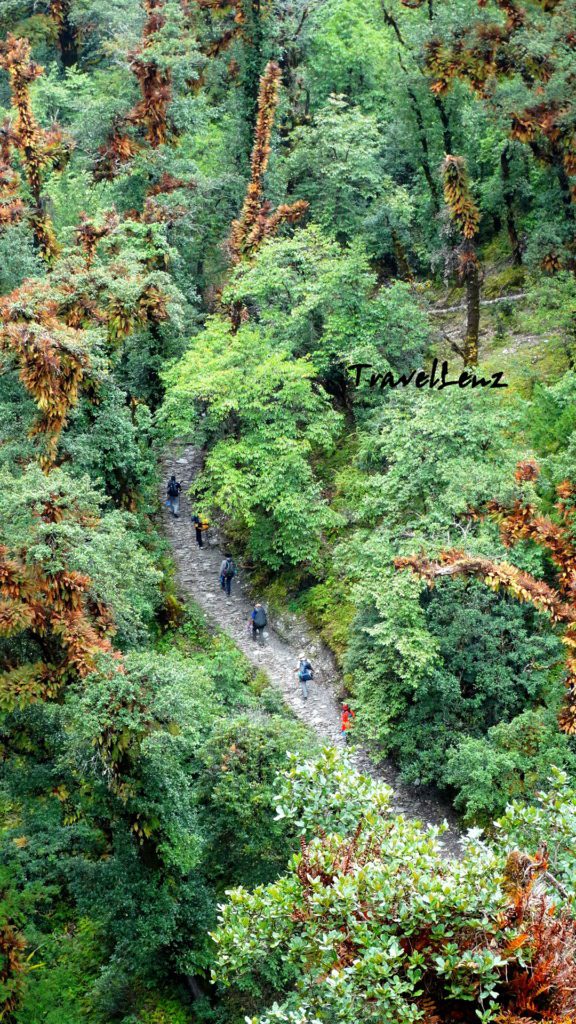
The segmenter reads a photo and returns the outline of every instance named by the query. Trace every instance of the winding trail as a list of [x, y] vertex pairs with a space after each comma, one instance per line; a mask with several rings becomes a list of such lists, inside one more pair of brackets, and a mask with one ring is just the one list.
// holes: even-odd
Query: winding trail
[[[219, 575], [222, 553], [212, 529], [203, 548], [198, 549], [191, 520], [191, 509], [185, 493], [201, 466], [201, 452], [192, 445], [179, 451], [168, 452], [162, 462], [162, 493], [163, 525], [172, 548], [179, 589], [183, 596], [189, 596], [203, 609], [209, 619], [230, 636], [254, 666], [267, 674], [272, 684], [281, 689], [285, 702], [295, 715], [315, 731], [321, 740], [338, 746], [342, 744], [340, 725], [340, 707], [336, 692], [341, 684], [333, 656], [320, 641], [312, 636], [305, 625], [296, 616], [268, 626], [264, 633], [264, 642], [256, 643], [247, 627], [254, 600], [250, 593], [249, 579], [238, 562], [230, 599], [220, 590]], [[442, 838], [447, 854], [458, 856], [461, 852], [457, 820], [449, 804], [432, 788], [409, 786], [400, 782], [397, 771], [389, 761], [373, 765], [365, 749], [354, 747], [354, 760], [359, 770], [391, 785], [394, 790], [393, 805], [395, 811], [429, 824], [448, 823], [449, 829]], [[305, 651], [314, 665], [315, 675], [307, 702], [301, 698], [296, 670], [300, 651]], [[174, 518], [164, 503], [166, 481], [173, 471], [184, 487], [180, 507], [180, 518]]]
[[[527, 292], [506, 295], [491, 299], [480, 298], [480, 306], [484, 307], [506, 302], [515, 302], [520, 301], [527, 297]], [[428, 315], [438, 315], [450, 313], [468, 308], [465, 302], [446, 307], [440, 306], [430, 306], [427, 310]]]

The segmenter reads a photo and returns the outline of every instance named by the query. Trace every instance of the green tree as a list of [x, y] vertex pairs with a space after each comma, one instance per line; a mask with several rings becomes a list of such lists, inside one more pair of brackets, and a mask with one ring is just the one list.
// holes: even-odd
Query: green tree
[[[343, 405], [352, 405], [352, 378], [347, 370], [348, 365], [357, 362], [373, 363], [379, 369], [386, 369], [388, 364], [400, 369], [410, 369], [422, 356], [430, 339], [426, 318], [408, 287], [399, 281], [380, 290], [364, 244], [358, 241], [345, 249], [313, 224], [296, 232], [293, 238], [272, 240], [262, 247], [253, 261], [237, 269], [224, 293], [224, 298], [243, 303], [257, 315], [259, 322], [273, 332], [277, 342], [286, 345], [295, 356], [311, 355], [327, 390]], [[411, 327], [407, 338], [406, 329], [407, 321]]]
[[314, 454], [332, 449], [340, 418], [330, 409], [327, 398], [313, 386], [314, 367], [307, 359], [291, 360], [274, 346], [269, 333], [249, 324], [234, 333], [228, 322], [214, 317], [180, 362], [166, 376], [167, 398], [162, 414], [174, 436], [194, 434], [198, 440], [208, 441], [211, 449], [201, 478], [192, 486], [205, 511], [219, 510], [231, 518], [232, 528], [243, 532], [251, 554], [273, 568], [317, 560], [323, 530], [340, 522], [324, 500], [310, 462]]

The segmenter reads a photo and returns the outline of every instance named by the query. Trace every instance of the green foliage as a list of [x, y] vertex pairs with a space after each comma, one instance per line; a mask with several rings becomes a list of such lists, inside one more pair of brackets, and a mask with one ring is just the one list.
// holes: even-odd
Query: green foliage
[[358, 725], [366, 735], [386, 746], [391, 743], [395, 723], [401, 718], [411, 697], [425, 673], [438, 661], [437, 642], [426, 628], [426, 622], [418, 601], [418, 586], [412, 578], [389, 574], [382, 576], [381, 561], [383, 546], [382, 540], [375, 537], [373, 541], [377, 560], [373, 568], [376, 578], [371, 584], [368, 598], [368, 581], [363, 581], [362, 592], [363, 596], [353, 628], [345, 666], [350, 673], [357, 710]]
[[576, 752], [573, 741], [557, 729], [557, 707], [524, 711], [509, 722], [504, 721], [490, 728], [483, 738], [466, 737], [448, 754], [444, 778], [456, 790], [455, 807], [463, 812], [466, 820], [490, 826], [510, 800], [522, 799], [531, 801], [535, 792], [546, 783], [551, 765], [569, 769], [572, 774], [576, 767]]
[[40, 277], [42, 273], [41, 261], [34, 250], [31, 232], [24, 223], [10, 227], [0, 234], [0, 294], [7, 294], [20, 285], [25, 278], [32, 277]]
[[[563, 386], [537, 391], [529, 407], [513, 404], [482, 409], [482, 401], [453, 393], [441, 400], [398, 394], [366, 418], [358, 435], [357, 469], [340, 472], [337, 508], [346, 510], [355, 527], [349, 536], [341, 536], [333, 562], [340, 588], [351, 587], [357, 609], [344, 662], [361, 733], [397, 759], [406, 779], [449, 787], [467, 821], [490, 822], [516, 793], [530, 794], [534, 784], [541, 784], [546, 763], [572, 764], [571, 741], [559, 735], [555, 719], [562, 691], [562, 646], [547, 620], [505, 598], [489, 593], [481, 584], [447, 581], [428, 592], [411, 577], [392, 571], [392, 559], [400, 552], [462, 545], [493, 557], [511, 559], [495, 536], [494, 526], [470, 514], [490, 496], [508, 500], [513, 465], [518, 456], [504, 439], [540, 403], [544, 410], [571, 389], [567, 380]], [[516, 564], [544, 579], [548, 570], [540, 552], [530, 545], [519, 545], [512, 556]], [[532, 416], [530, 423], [534, 431], [547, 422]], [[554, 484], [563, 478], [556, 467], [552, 471]]]
[[327, 831], [342, 834], [352, 834], [362, 816], [369, 811], [383, 816], [388, 814], [392, 790], [387, 786], [360, 775], [353, 770], [350, 757], [337, 751], [335, 747], [325, 747], [315, 758], [305, 761], [295, 753], [289, 754], [290, 767], [279, 775], [276, 799], [276, 820], [291, 819], [300, 833], [308, 837], [317, 832], [320, 820]]
[[82, 1024], [87, 1021], [97, 1021], [85, 990], [87, 981], [95, 977], [99, 968], [104, 937], [89, 919], [81, 918], [68, 929], [61, 931], [56, 930], [49, 935], [37, 934], [42, 943], [41, 959], [28, 977], [25, 999], [15, 1018], [18, 1024], [36, 1024], [40, 1019], [47, 1024]]
[[[98, 1022], [133, 1012], [152, 1013], [150, 992], [172, 968], [191, 975], [204, 972], [211, 959], [206, 930], [214, 923], [216, 894], [231, 884], [253, 884], [273, 878], [288, 854], [286, 825], [271, 821], [275, 774], [286, 764], [285, 744], [311, 749], [305, 731], [284, 716], [269, 716], [249, 687], [249, 668], [239, 654], [216, 638], [199, 651], [194, 633], [195, 654], [142, 652], [129, 654], [120, 673], [106, 663], [60, 706], [32, 708], [11, 722], [17, 736], [26, 728], [29, 748], [40, 751], [32, 762], [15, 753], [8, 761], [5, 783], [14, 809], [0, 839], [4, 851], [30, 885], [43, 880], [43, 907], [29, 923], [31, 937], [42, 935], [47, 907], [52, 924], [43, 971], [24, 1002], [23, 1021], [28, 1021], [34, 995], [44, 1004], [54, 997], [54, 1011], [63, 1008], [55, 986], [67, 985], [70, 1021], [88, 1019]], [[65, 940], [61, 931], [78, 912], [86, 921]], [[183, 645], [190, 642], [189, 630], [184, 626]]]
[[105, 672], [91, 680], [83, 693], [70, 700], [67, 710], [74, 724], [75, 739], [81, 752], [92, 744], [98, 748], [93, 771], [104, 781], [110, 772], [119, 780], [118, 790], [128, 815], [134, 815], [132, 828], [142, 843], [153, 837], [157, 851], [167, 865], [187, 875], [199, 863], [200, 847], [190, 780], [186, 776], [183, 762], [188, 750], [192, 750], [199, 740], [202, 720], [206, 729], [210, 722], [210, 696], [213, 702], [213, 685], [191, 666], [174, 658], [156, 658], [146, 653], [133, 653], [126, 659], [124, 672]]
[[298, 611], [305, 613], [311, 624], [323, 638], [330, 648], [338, 655], [342, 655], [347, 649], [352, 622], [355, 616], [356, 609], [354, 604], [350, 599], [344, 583], [331, 575], [322, 583], [308, 589], [296, 604]]
[[322, 227], [346, 243], [361, 231], [374, 203], [379, 199], [382, 189], [382, 169], [379, 160], [379, 135], [375, 118], [364, 114], [352, 107], [340, 96], [332, 96], [325, 107], [316, 116], [313, 125], [296, 129], [293, 136], [293, 148], [287, 167], [287, 173], [297, 193], [309, 201]]
[[[414, 692], [405, 694], [406, 706], [397, 713], [391, 745], [397, 753], [407, 778], [443, 783], [447, 751], [458, 743], [462, 736], [481, 737], [494, 727], [500, 729], [526, 707], [539, 704], [558, 675], [558, 667], [562, 662], [562, 644], [552, 635], [548, 620], [508, 599], [489, 592], [479, 584], [454, 580], [435, 589], [425, 608], [425, 619], [439, 662], [421, 677]], [[448, 782], [455, 783], [448, 760]], [[384, 683], [384, 700], [388, 689]], [[517, 771], [523, 770], [518, 762]]]
[[215, 317], [203, 335], [166, 377], [168, 394], [163, 413], [171, 431], [178, 435], [194, 431], [196, 437], [212, 443], [202, 479], [192, 487], [204, 512], [223, 511], [232, 517], [233, 525], [246, 533], [251, 554], [273, 568], [285, 563], [315, 561], [323, 530], [339, 522], [323, 500], [309, 461], [313, 453], [332, 448], [340, 418], [330, 409], [327, 399], [313, 387], [314, 368], [308, 360], [290, 360], [274, 347], [268, 334], [247, 325], [233, 335], [229, 324]]
[[149, 408], [141, 403], [131, 410], [128, 406], [126, 394], [108, 380], [99, 390], [99, 400], [96, 406], [81, 403], [72, 413], [69, 428], [62, 441], [62, 453], [72, 462], [75, 473], [87, 473], [93, 481], [102, 484], [107, 494], [116, 505], [132, 508], [144, 498], [151, 500], [156, 481], [150, 457], [155, 434]]
[[420, 537], [438, 530], [446, 544], [446, 530], [453, 532], [455, 544], [467, 526], [467, 513], [481, 504], [488, 497], [499, 498], [512, 475], [516, 456], [505, 439], [519, 416], [514, 407], [493, 400], [490, 391], [472, 394], [454, 389], [447, 392], [425, 394], [407, 391], [395, 393], [388, 403], [381, 404], [360, 440], [359, 465], [368, 475], [362, 511], [366, 522], [374, 522], [377, 517], [384, 516], [388, 528], [417, 529]]
[[[58, 469], [48, 477], [32, 464], [18, 477], [5, 468], [0, 475], [0, 542], [14, 553], [25, 547], [28, 564], [41, 566], [44, 572], [53, 573], [67, 567], [90, 576], [93, 597], [106, 605], [111, 611], [118, 630], [118, 642], [124, 646], [135, 646], [144, 640], [156, 606], [159, 574], [153, 565], [151, 557], [139, 543], [136, 518], [128, 513], [108, 509], [101, 511], [105, 501], [86, 476], [74, 477]], [[65, 517], [61, 522], [45, 522], [41, 515], [45, 503], [55, 500]]]
[[510, 847], [534, 848], [544, 841], [548, 846], [550, 869], [566, 888], [571, 902], [576, 898], [574, 883], [574, 838], [576, 826], [574, 789], [567, 772], [551, 766], [544, 789], [535, 792], [534, 799], [529, 802], [517, 799], [508, 804], [505, 814], [496, 821], [498, 841]]
[[575, 410], [576, 388], [576, 374], [570, 370], [553, 386], [547, 387], [536, 385], [532, 394], [527, 413], [527, 429], [535, 447], [543, 454], [541, 487], [547, 504], [551, 504], [555, 499], [555, 486], [563, 481], [572, 479], [576, 447], [576, 414]]
[[[498, 859], [486, 846], [470, 842], [461, 863], [442, 858], [436, 836], [386, 812], [389, 792], [378, 783], [356, 776], [349, 764], [326, 753], [318, 760], [290, 771], [284, 785], [285, 804], [278, 809], [317, 833], [291, 860], [287, 874], [271, 885], [248, 892], [240, 887], [230, 891], [228, 903], [221, 908], [218, 930], [213, 934], [217, 945], [216, 977], [225, 984], [233, 983], [248, 991], [271, 984], [285, 994], [268, 1012], [253, 1020], [311, 1021], [324, 1019], [413, 1022], [420, 1018], [419, 995], [442, 991], [443, 997], [491, 1009], [482, 1019], [491, 1020], [495, 1014], [501, 971], [514, 955], [502, 956], [501, 947], [514, 933], [507, 927]], [[464, 948], [471, 931], [484, 937], [473, 949]]]
[[[29, 86], [35, 117], [50, 147], [64, 130], [63, 152], [41, 159], [42, 208], [54, 226], [61, 255], [47, 274], [34, 242], [34, 212], [11, 136], [16, 122], [6, 71], [0, 77], [0, 296], [10, 295], [3, 330], [22, 330], [28, 357], [35, 338], [64, 333], [91, 362], [80, 397], [71, 403], [50, 473], [38, 468], [44, 439], [33, 432], [38, 410], [11, 352], [0, 358], [0, 546], [50, 585], [64, 569], [90, 577], [89, 600], [115, 620], [114, 649], [54, 696], [4, 714], [0, 722], [1, 908], [27, 941], [22, 977], [0, 975], [0, 1014], [16, 1024], [181, 1024], [192, 1016], [209, 1024], [256, 1020], [305, 1024], [444, 1019], [448, 996], [458, 1001], [454, 1016], [487, 1022], [499, 1012], [506, 971], [521, 971], [522, 950], [499, 956], [514, 928], [504, 929], [503, 852], [514, 844], [531, 853], [546, 839], [552, 870], [573, 900], [575, 742], [555, 725], [562, 692], [560, 641], [544, 618], [474, 583], [445, 582], [430, 594], [412, 577], [392, 570], [395, 556], [456, 546], [521, 566], [546, 581], [552, 566], [533, 544], [504, 551], [495, 524], [480, 518], [488, 500], [514, 501], [514, 462], [536, 453], [543, 469], [530, 500], [546, 514], [558, 483], [574, 479], [576, 379], [572, 369], [575, 353], [573, 165], [568, 5], [532, 3], [510, 46], [500, 38], [511, 6], [352, 0], [279, 4], [121, 0], [3, 0], [0, 33], [27, 37], [44, 72]], [[332, 749], [317, 755], [314, 738], [288, 714], [280, 695], [223, 634], [213, 633], [198, 609], [182, 606], [157, 528], [159, 449], [173, 437], [204, 447], [205, 463], [191, 494], [277, 604], [306, 616], [338, 655], [356, 712], [356, 736], [396, 759], [406, 777], [447, 789], [466, 822], [485, 825], [500, 847], [473, 841], [461, 864], [444, 858], [436, 836], [391, 815], [389, 789], [359, 775]], [[484, 296], [526, 287], [527, 304], [495, 307], [496, 345], [485, 365], [511, 372], [508, 391], [355, 387], [349, 364], [366, 361], [378, 372], [408, 372], [448, 352], [452, 378], [462, 317], [427, 317], [428, 299], [452, 304], [443, 284], [453, 246], [441, 209], [440, 163], [447, 152], [467, 162], [482, 216], [478, 245], [486, 273]], [[310, 208], [303, 226], [287, 224], [232, 269], [227, 239], [246, 192], [259, 75], [270, 59], [281, 63], [282, 84], [264, 191], [274, 210], [304, 198]], [[495, 20], [501, 28], [482, 37], [493, 58], [486, 98], [455, 82], [449, 95], [429, 91], [425, 50], [431, 38], [465, 40], [470, 28]], [[42, 631], [43, 602], [34, 628], [4, 629], [12, 594], [0, 606], [2, 668], [50, 663], [62, 652], [58, 628]], [[511, 118], [532, 105], [537, 87], [539, 104], [558, 104], [527, 139], [509, 139]], [[41, 345], [29, 373], [66, 373]], [[483, 351], [491, 349], [493, 316], [482, 306]], [[225, 898], [217, 949], [207, 935]], [[436, 1009], [420, 1001], [419, 987], [439, 998]], [[308, 843], [282, 872], [303, 831]], [[222, 984], [206, 986], [215, 961]], [[554, 764], [552, 790], [537, 797]], [[5, 1014], [1, 1004], [14, 994], [21, 1001]]]
[[[393, 283], [389, 288], [378, 289], [377, 280], [364, 245], [358, 242], [344, 250], [313, 223], [290, 239], [275, 239], [264, 245], [252, 263], [238, 266], [225, 295], [258, 310], [259, 322], [273, 329], [278, 342], [287, 344], [296, 356], [311, 353], [329, 391], [338, 394], [347, 387], [344, 369], [353, 362], [374, 362], [380, 370], [387, 362], [406, 369], [422, 356], [428, 342], [429, 332], [426, 320], [408, 287], [400, 282]], [[410, 323], [410, 335], [406, 336], [406, 323]]]
[[[381, 100], [388, 77], [387, 71], [391, 53], [390, 40], [382, 30], [381, 12], [377, 4], [372, 2], [359, 4], [358, 0], [344, 0], [344, 2], [329, 2], [311, 11], [309, 31], [309, 55], [303, 68], [310, 91], [313, 107], [317, 108], [330, 94], [347, 94], [364, 109], [374, 109]], [[363, 23], [363, 33], [358, 33], [357, 28], [360, 17]]]
[[5, 366], [0, 373], [0, 414], [3, 423], [2, 444], [0, 451], [0, 464], [12, 467], [33, 457], [38, 447], [38, 440], [31, 437], [30, 433], [35, 416], [36, 409], [32, 398], [25, 397], [16, 370], [12, 367]]
[[[351, 583], [359, 612], [352, 628], [347, 664], [358, 705], [358, 724], [388, 749], [394, 745], [393, 733], [417, 698], [411, 713], [418, 715], [428, 703], [429, 713], [440, 715], [435, 727], [430, 723], [429, 743], [450, 743], [450, 725], [441, 718], [450, 711], [439, 691], [456, 686], [463, 667], [449, 668], [456, 655], [451, 644], [441, 645], [443, 627], [435, 631], [433, 618], [441, 606], [436, 600], [431, 606], [429, 622], [419, 596], [423, 589], [410, 576], [396, 574], [391, 566], [394, 555], [426, 543], [459, 544], [465, 535], [482, 549], [494, 550], [493, 531], [480, 530], [469, 514], [488, 496], [497, 495], [509, 486], [505, 466], [511, 473], [513, 455], [506, 446], [503, 431], [511, 418], [503, 408], [482, 408], [482, 397], [472, 399], [453, 392], [447, 397], [396, 395], [371, 415], [359, 436], [358, 473], [342, 475], [342, 503], [350, 493], [351, 519], [358, 527], [351, 537], [341, 539], [335, 558], [340, 575]], [[471, 634], [478, 638], [487, 621], [474, 625], [463, 612], [456, 646], [465, 646]], [[414, 751], [419, 731], [427, 718], [405, 728], [404, 739]], [[442, 758], [437, 758], [433, 775], [438, 779]], [[428, 685], [440, 687], [434, 695], [425, 696]], [[500, 672], [497, 655], [492, 668]]]
[[254, 884], [256, 879], [273, 879], [283, 868], [289, 853], [288, 836], [285, 823], [273, 820], [270, 814], [275, 778], [286, 762], [286, 751], [292, 749], [304, 751], [312, 745], [302, 726], [283, 716], [266, 717], [253, 711], [248, 715], [226, 720], [216, 729], [199, 753], [202, 766], [199, 784], [199, 796], [210, 823], [207, 839], [211, 847], [212, 875], [216, 883], [240, 877], [245, 885]]

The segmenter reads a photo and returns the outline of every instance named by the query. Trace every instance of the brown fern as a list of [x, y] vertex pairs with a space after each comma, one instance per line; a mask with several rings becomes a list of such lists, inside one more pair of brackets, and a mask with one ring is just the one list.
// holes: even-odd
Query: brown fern
[[[46, 131], [41, 129], [33, 113], [29, 90], [30, 84], [43, 73], [43, 68], [31, 60], [31, 47], [27, 39], [9, 34], [5, 42], [0, 42], [0, 67], [7, 71], [10, 84], [12, 105], [15, 110], [15, 118], [8, 135], [4, 134], [3, 159], [6, 164], [9, 145], [18, 151], [33, 201], [29, 214], [37, 247], [47, 263], [53, 263], [59, 251], [51, 220], [47, 212], [42, 192], [43, 181], [46, 171], [51, 168], [62, 169], [69, 155], [73, 143], [56, 127]], [[13, 181], [6, 181], [7, 170], [4, 170], [5, 187], [13, 188]]]
[[254, 253], [265, 238], [273, 236], [281, 224], [287, 222], [293, 223], [302, 218], [309, 205], [302, 199], [290, 205], [283, 204], [273, 213], [269, 202], [264, 201], [263, 184], [271, 150], [270, 143], [277, 108], [281, 74], [278, 64], [270, 61], [261, 77], [258, 99], [258, 108], [251, 162], [251, 174], [242, 208], [238, 219], [233, 221], [228, 246], [232, 264], [238, 263], [243, 257]]

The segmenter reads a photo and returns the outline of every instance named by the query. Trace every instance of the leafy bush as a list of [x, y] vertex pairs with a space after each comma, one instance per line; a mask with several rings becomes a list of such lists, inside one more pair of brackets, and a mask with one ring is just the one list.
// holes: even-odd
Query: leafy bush
[[[549, 890], [546, 927], [540, 899], [531, 895], [531, 885], [518, 877], [517, 866], [523, 862], [518, 851], [509, 858], [471, 837], [460, 862], [443, 856], [433, 829], [427, 832], [386, 810], [389, 792], [378, 783], [357, 776], [345, 760], [340, 763], [325, 753], [317, 760], [291, 769], [284, 785], [282, 812], [294, 818], [315, 837], [305, 841], [280, 880], [249, 892], [240, 887], [229, 892], [213, 937], [217, 945], [215, 977], [226, 986], [233, 983], [249, 993], [279, 991], [281, 1001], [250, 1022], [338, 1020], [342, 1022], [391, 1021], [412, 1024], [426, 1013], [486, 1023], [522, 1011], [528, 990], [533, 1005], [569, 1008], [575, 1003], [567, 974], [573, 975], [569, 959], [575, 942], [575, 924], [568, 908], [560, 909], [556, 887]], [[547, 861], [527, 856], [524, 860], [542, 880], [547, 879]], [[514, 809], [503, 828], [504, 838], [517, 827]]]
[[449, 751], [444, 771], [444, 780], [456, 790], [455, 807], [464, 813], [465, 820], [490, 826], [496, 817], [503, 812], [509, 801], [523, 799], [530, 802], [535, 792], [546, 783], [551, 765], [569, 769], [572, 774], [576, 769], [576, 751], [574, 740], [559, 731], [557, 723], [557, 707], [527, 710], [510, 721], [495, 725], [481, 738], [466, 737], [453, 749]]
[[557, 677], [562, 659], [562, 644], [552, 633], [548, 619], [502, 596], [495, 595], [476, 582], [453, 581], [435, 588], [425, 606], [425, 618], [439, 662], [421, 677], [414, 692], [407, 695], [407, 706], [398, 714], [392, 745], [408, 778], [445, 784], [444, 772], [447, 750], [457, 745], [461, 736], [482, 737], [493, 727], [509, 722], [520, 712], [545, 700]]

